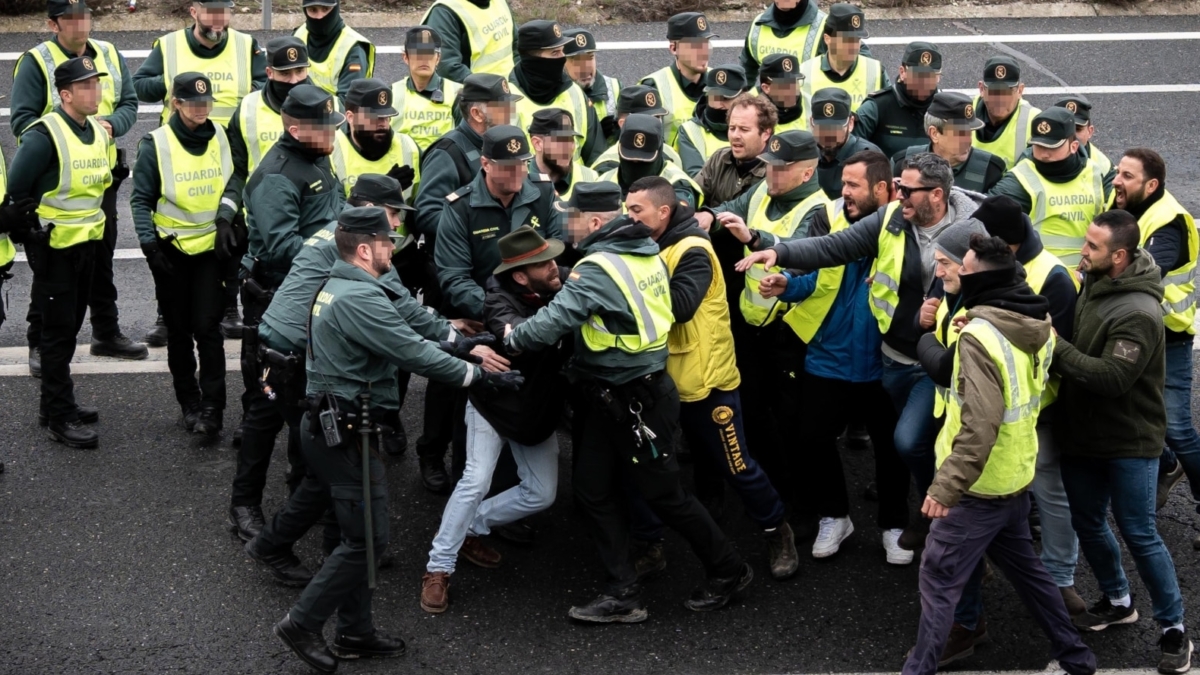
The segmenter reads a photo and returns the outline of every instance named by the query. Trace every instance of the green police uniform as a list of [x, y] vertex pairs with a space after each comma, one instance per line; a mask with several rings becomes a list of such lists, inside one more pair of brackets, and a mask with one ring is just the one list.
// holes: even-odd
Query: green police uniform
[[801, 63], [826, 51], [822, 37], [825, 27], [826, 13], [818, 8], [816, 1], [804, 0], [806, 6], [798, 19], [789, 25], [783, 25], [777, 16], [778, 8], [773, 4], [755, 18], [747, 35], [739, 60], [750, 81], [757, 81], [760, 65], [767, 56], [776, 53], [793, 54]]
[[[817, 175], [820, 186], [830, 200], [835, 200], [841, 197], [842, 185], [842, 171], [845, 160], [859, 151], [870, 150], [879, 152], [879, 148], [872, 143], [853, 134], [847, 134], [845, 143], [832, 154], [822, 148], [818, 162]], [[809, 115], [815, 127], [829, 126], [839, 129], [847, 125], [852, 112], [852, 96], [843, 89], [831, 87], [819, 89], [813, 97]], [[775, 133], [783, 133], [777, 126]]]
[[[913, 99], [903, 82], [898, 81], [890, 87], [872, 94], [857, 108], [854, 134], [875, 144], [886, 156], [891, 157], [914, 145], [920, 145], [928, 140], [925, 124], [925, 115], [933, 101], [933, 94], [925, 102]], [[937, 46], [930, 43], [914, 42], [907, 46], [901, 63], [912, 72], [927, 73], [941, 72], [942, 56]]]
[[441, 38], [442, 57], [437, 68], [437, 73], [451, 81], [462, 83], [473, 73], [507, 76], [514, 68], [514, 45], [515, 25], [510, 8], [505, 0], [495, 0], [486, 6], [479, 6], [467, 0], [436, 0], [419, 23], [434, 29]]
[[[978, 148], [972, 148], [966, 161], [952, 167], [954, 178], [954, 185], [963, 189], [986, 194], [1005, 176], [1004, 159]], [[932, 152], [931, 145], [927, 143], [922, 145], [910, 147], [892, 158], [895, 176], [899, 177], [904, 159], [920, 153]]]
[[452, 105], [462, 86], [435, 74], [423, 91], [416, 91], [411, 76], [393, 84], [393, 105], [400, 113], [393, 121], [393, 127], [396, 131], [407, 135], [413, 139], [422, 151], [426, 150], [436, 141], [450, 132], [455, 127], [452, 116]]
[[[10, 126], [16, 138], [35, 121], [60, 103], [59, 95], [53, 84], [52, 74], [55, 68], [76, 55], [67, 52], [55, 38], [38, 45], [23, 54], [15, 65], [11, 94]], [[91, 57], [100, 72], [108, 73], [109, 77], [101, 79], [101, 100], [97, 117], [111, 123], [114, 137], [123, 136], [137, 120], [138, 99], [125, 60], [115, 46], [108, 42], [89, 39], [83, 55]]]

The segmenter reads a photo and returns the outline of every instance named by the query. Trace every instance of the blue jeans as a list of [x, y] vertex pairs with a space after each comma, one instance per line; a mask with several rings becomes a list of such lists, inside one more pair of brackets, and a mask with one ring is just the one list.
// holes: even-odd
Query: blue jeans
[[1129, 594], [1130, 587], [1122, 567], [1120, 548], [1107, 522], [1108, 507], [1111, 501], [1113, 517], [1134, 560], [1139, 574], [1150, 594], [1155, 620], [1164, 627], [1182, 624], [1184, 617], [1183, 602], [1172, 558], [1156, 529], [1155, 512], [1158, 460], [1137, 458], [1102, 459], [1063, 457], [1061, 466], [1063, 482], [1069, 499], [1073, 525], [1078, 535], [1081, 548], [1096, 576], [1100, 588], [1111, 600]]
[[1191, 487], [1193, 499], [1197, 501], [1197, 512], [1200, 512], [1200, 436], [1193, 425], [1191, 403], [1193, 371], [1192, 364], [1192, 341], [1182, 342], [1168, 342], [1165, 350], [1166, 372], [1164, 397], [1167, 416], [1166, 450], [1160, 460], [1170, 464], [1172, 455], [1182, 465]]
[[526, 446], [509, 440], [521, 484], [483, 501], [505, 441], [468, 400], [466, 405], [467, 453], [465, 469], [446, 505], [439, 529], [433, 541], [427, 571], [453, 574], [458, 553], [466, 537], [487, 535], [492, 527], [509, 523], [549, 508], [556, 499], [559, 451], [556, 433], [536, 445]]
[[884, 355], [882, 359], [883, 363], [882, 384], [891, 399], [899, 417], [894, 436], [894, 442], [896, 450], [910, 470], [916, 482], [918, 496], [923, 499], [931, 484], [935, 473], [935, 461], [934, 444], [938, 431], [938, 421], [933, 415], [935, 386], [920, 364], [906, 365], [895, 361]]

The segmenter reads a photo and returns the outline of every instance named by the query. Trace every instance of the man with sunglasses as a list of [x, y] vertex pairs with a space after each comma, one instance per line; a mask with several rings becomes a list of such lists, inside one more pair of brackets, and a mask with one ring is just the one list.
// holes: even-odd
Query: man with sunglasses
[[897, 80], [892, 86], [869, 95], [856, 110], [857, 121], [853, 133], [877, 145], [887, 156], [891, 157], [913, 145], [922, 144], [926, 139], [925, 115], [940, 84], [942, 65], [942, 55], [937, 45], [926, 42], [913, 42], [906, 46]]

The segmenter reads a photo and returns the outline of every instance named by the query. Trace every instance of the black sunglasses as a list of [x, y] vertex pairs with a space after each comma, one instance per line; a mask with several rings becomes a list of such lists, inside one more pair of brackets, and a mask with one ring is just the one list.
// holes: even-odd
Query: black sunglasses
[[913, 193], [931, 191], [938, 188], [936, 187], [930, 187], [922, 186], [912, 187], [903, 185], [898, 182], [896, 184], [896, 188], [901, 197], [906, 199], [911, 197]]

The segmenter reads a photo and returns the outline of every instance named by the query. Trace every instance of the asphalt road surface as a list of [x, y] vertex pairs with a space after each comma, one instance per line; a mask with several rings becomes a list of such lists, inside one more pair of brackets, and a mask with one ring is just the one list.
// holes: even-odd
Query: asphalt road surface
[[[0, 457], [8, 466], [0, 481], [0, 673], [309, 673], [270, 632], [298, 595], [278, 585], [246, 558], [224, 522], [236, 454], [225, 436], [207, 448], [182, 432], [168, 376], [162, 371], [77, 376], [79, 400], [101, 409], [101, 449], [77, 452], [49, 442], [36, 425], [37, 381], [20, 375], [29, 269], [20, 262], [5, 289], [11, 318], [0, 330], [0, 376], [0, 416]], [[680, 605], [702, 571], [680, 538], [669, 536], [670, 573], [646, 589], [651, 619], [643, 625], [596, 628], [571, 625], [565, 610], [594, 596], [601, 571], [571, 502], [568, 444], [564, 440], [559, 504], [534, 519], [539, 541], [529, 549], [495, 543], [506, 559], [500, 569], [484, 571], [464, 562], [453, 578], [451, 608], [437, 617], [418, 608], [420, 578], [445, 499], [422, 490], [412, 454], [388, 462], [394, 568], [382, 572], [374, 602], [376, 625], [407, 638], [410, 654], [399, 661], [343, 664], [342, 672], [529, 673], [727, 673], [896, 671], [915, 638], [919, 609], [916, 569], [886, 566], [871, 505], [858, 497], [873, 473], [869, 452], [845, 452], [856, 532], [834, 558], [816, 562], [801, 543], [801, 575], [781, 584], [769, 579], [763, 542], [734, 499], [722, 523], [759, 575], [742, 600], [715, 614], [692, 614]], [[871, 22], [873, 36], [1004, 34], [1047, 34], [1047, 42], [945, 45], [945, 88], [974, 87], [987, 57], [1002, 49], [1023, 59], [1027, 84], [1040, 87], [1196, 84], [1197, 41], [1052, 42], [1055, 33], [1198, 31], [1200, 18]], [[1199, 210], [1195, 93], [1092, 94], [1098, 145], [1113, 157], [1134, 144], [1158, 148], [1169, 164], [1168, 186], [1193, 212]], [[992, 642], [960, 669], [1041, 671], [1049, 646], [1003, 579], [984, 590]], [[1148, 595], [1125, 557], [1141, 622], [1085, 637], [1103, 668], [1145, 668], [1156, 663], [1158, 631], [1151, 619]], [[1160, 529], [1173, 554], [1188, 608], [1200, 602], [1200, 555], [1191, 549], [1198, 516], [1182, 485], [1159, 517]], [[154, 317], [150, 277], [141, 259], [116, 261], [123, 327], [135, 338], [151, 327]], [[629, 82], [666, 64], [666, 50], [602, 51], [601, 71]], [[599, 41], [661, 40], [665, 27], [658, 24], [598, 28]], [[411, 440], [420, 435], [423, 381], [416, 379], [403, 414]], [[282, 505], [283, 448], [277, 449], [264, 507], [269, 514]], [[124, 49], [147, 49], [155, 35], [100, 33]], [[0, 52], [20, 52], [44, 38], [39, 35], [0, 35]], [[398, 55], [383, 55], [377, 76], [392, 82], [404, 74]], [[155, 121], [145, 114], [120, 144], [131, 151]], [[1095, 581], [1081, 560], [1077, 584], [1085, 599], [1098, 599]], [[317, 564], [320, 544], [310, 535], [297, 549], [307, 564]], [[125, 204], [118, 248], [137, 248]], [[883, 44], [875, 50], [893, 72], [903, 47]], [[398, 45], [401, 31], [363, 30], [380, 45]], [[723, 38], [744, 36], [746, 24], [716, 26]], [[736, 49], [716, 49], [711, 63], [736, 62]], [[10, 134], [0, 129], [0, 144], [9, 158], [15, 147]], [[236, 406], [241, 380], [229, 376], [229, 401]], [[0, 93], [8, 92], [10, 65], [0, 68]], [[795, 453], [804, 453], [804, 430], [797, 430]], [[1053, 97], [1030, 97], [1043, 108]]]

